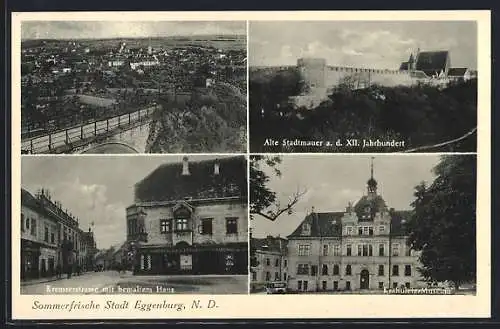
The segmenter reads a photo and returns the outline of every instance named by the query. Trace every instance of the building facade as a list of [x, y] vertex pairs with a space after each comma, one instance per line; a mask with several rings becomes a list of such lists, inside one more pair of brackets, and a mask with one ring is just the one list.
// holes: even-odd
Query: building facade
[[266, 283], [280, 281], [287, 281], [288, 277], [288, 262], [286, 253], [287, 249], [287, 240], [279, 237], [268, 236], [268, 237], [261, 239], [251, 238], [250, 242], [251, 246], [251, 285], [252, 291], [260, 290], [264, 288]]
[[426, 286], [417, 270], [419, 265], [418, 254], [407, 246], [407, 237], [406, 221], [410, 215], [410, 211], [398, 211], [388, 208], [382, 196], [377, 193], [377, 182], [373, 177], [373, 167], [372, 175], [367, 184], [367, 192], [355, 205], [349, 204], [345, 211], [321, 213], [313, 211], [309, 214], [288, 238], [287, 256], [289, 269], [288, 286], [291, 291], [309, 291], [382, 290], [386, 288], [415, 287]]
[[162, 165], [135, 186], [135, 203], [127, 209], [127, 239], [134, 253], [134, 274], [248, 274], [248, 237], [246, 161], [244, 157], [233, 157], [216, 160], [190, 162], [186, 156], [181, 163]]
[[25, 189], [21, 189], [21, 279], [29, 279], [54, 276], [58, 273], [80, 272], [92, 269], [91, 261], [96, 246], [92, 231], [84, 232], [79, 228], [78, 219], [63, 209], [60, 203], [52, 200], [48, 191], [42, 189], [34, 196]]

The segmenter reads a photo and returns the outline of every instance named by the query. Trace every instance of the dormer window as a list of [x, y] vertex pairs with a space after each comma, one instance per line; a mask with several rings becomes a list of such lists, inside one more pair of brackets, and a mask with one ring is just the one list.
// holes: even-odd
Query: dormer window
[[302, 235], [310, 235], [311, 233], [311, 229], [310, 224], [306, 223], [305, 222], [302, 226]]

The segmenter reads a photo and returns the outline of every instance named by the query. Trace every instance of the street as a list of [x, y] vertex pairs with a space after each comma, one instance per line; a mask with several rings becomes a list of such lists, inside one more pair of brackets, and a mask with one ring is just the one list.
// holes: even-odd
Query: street
[[73, 276], [69, 279], [64, 278], [59, 280], [40, 283], [23, 283], [21, 286], [21, 294], [33, 295], [62, 294], [74, 294], [78, 295], [87, 294], [247, 294], [247, 275], [160, 275], [144, 276], [146, 275], [135, 276], [130, 272], [120, 274], [116, 271], [106, 271], [104, 272], [89, 272], [80, 276]]

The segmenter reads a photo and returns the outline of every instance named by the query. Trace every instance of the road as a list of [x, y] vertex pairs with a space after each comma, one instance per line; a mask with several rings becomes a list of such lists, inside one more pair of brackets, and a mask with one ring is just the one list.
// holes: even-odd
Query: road
[[182, 275], [170, 276], [164, 275], [142, 276], [135, 276], [130, 272], [120, 274], [115, 271], [107, 271], [103, 272], [89, 272], [80, 276], [74, 276], [69, 279], [63, 279], [49, 282], [21, 285], [21, 294], [37, 295], [58, 294], [74, 294], [78, 295], [87, 294], [247, 294], [247, 275]]

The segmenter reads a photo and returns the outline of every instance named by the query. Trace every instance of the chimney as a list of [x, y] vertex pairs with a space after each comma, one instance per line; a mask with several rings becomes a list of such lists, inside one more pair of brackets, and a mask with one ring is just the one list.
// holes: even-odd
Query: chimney
[[219, 175], [220, 165], [219, 161], [220, 160], [216, 159], [214, 165], [214, 175]]
[[190, 175], [189, 169], [189, 165], [188, 158], [186, 155], [183, 159], [183, 164], [182, 175]]

